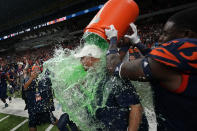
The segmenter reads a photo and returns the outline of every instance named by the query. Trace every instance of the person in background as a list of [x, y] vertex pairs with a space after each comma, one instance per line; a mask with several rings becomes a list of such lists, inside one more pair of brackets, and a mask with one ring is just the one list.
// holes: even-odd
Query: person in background
[[22, 76], [23, 78], [23, 67], [24, 69], [23, 65], [24, 67], [23, 62], [18, 62], [17, 65], [18, 65], [17, 69], [17, 73], [16, 71], [17, 75], [17, 85], [20, 90], [22, 86], [23, 79]]
[[28, 61], [26, 61], [26, 65], [24, 69], [23, 70], [23, 80], [22, 93], [22, 98], [25, 102], [25, 106], [26, 105], [24, 109], [25, 110], [27, 110], [27, 99], [26, 92], [24, 88], [24, 86], [25, 80], [29, 79], [30, 75], [30, 71]]
[[26, 100], [29, 117], [29, 131], [35, 131], [37, 130], [36, 126], [41, 124], [48, 123], [56, 125], [58, 121], [54, 116], [52, 112], [53, 111], [55, 110], [53, 100], [53, 96], [51, 88], [51, 82], [49, 76], [48, 78], [48, 73], [50, 72], [45, 72], [45, 77], [40, 80], [37, 79], [39, 72], [40, 74], [40, 69], [38, 66], [34, 66], [33, 65], [32, 70], [30, 77], [27, 76], [25, 79], [24, 84], [24, 89], [26, 97]]
[[[12, 93], [14, 98], [15, 96], [15, 92], [18, 91], [17, 84], [16, 80], [17, 76], [15, 72], [15, 70], [12, 66], [9, 72], [8, 70], [8, 81], [9, 85], [8, 83], [9, 87], [9, 91], [11, 95]], [[10, 99], [11, 101], [11, 96]]]
[[8, 98], [7, 91], [7, 82], [6, 81], [8, 80], [7, 73], [3, 71], [4, 69], [2, 64], [2, 67], [0, 69], [0, 97], [1, 101], [5, 104], [5, 108], [8, 107], [8, 103], [7, 105], [6, 99]]

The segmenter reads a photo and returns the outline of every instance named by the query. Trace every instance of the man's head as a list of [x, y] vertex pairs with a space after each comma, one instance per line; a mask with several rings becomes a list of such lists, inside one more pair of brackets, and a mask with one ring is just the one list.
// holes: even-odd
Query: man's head
[[170, 17], [166, 23], [164, 27], [163, 32], [159, 39], [159, 42], [160, 44], [174, 39], [183, 38], [197, 38], [197, 24], [196, 26], [197, 20], [197, 7], [190, 9], [179, 12]]
[[18, 64], [18, 68], [21, 69], [23, 65], [23, 63], [21, 62], [16, 63]]
[[78, 58], [81, 58], [81, 62], [85, 69], [86, 70], [87, 70], [91, 67], [93, 67], [95, 63], [99, 62], [100, 58], [102, 54], [103, 53], [101, 49], [95, 45], [85, 45], [80, 51], [80, 52], [75, 54], [74, 56]]

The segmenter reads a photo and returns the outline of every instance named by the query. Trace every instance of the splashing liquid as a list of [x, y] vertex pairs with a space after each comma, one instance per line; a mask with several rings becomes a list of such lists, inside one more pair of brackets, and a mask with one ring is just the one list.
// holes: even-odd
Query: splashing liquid
[[106, 61], [105, 57], [106, 51], [108, 47], [108, 43], [101, 38], [93, 34], [87, 34], [84, 38], [87, 42], [83, 44], [94, 44], [98, 45], [103, 50], [103, 54], [101, 58], [99, 63], [97, 64], [95, 68], [90, 69], [87, 71], [85, 71], [80, 61], [80, 58], [75, 58], [73, 55], [81, 49], [81, 46], [74, 50], [70, 50], [66, 49], [64, 50], [61, 48], [55, 50], [55, 53], [53, 58], [49, 60], [44, 63], [44, 70], [48, 69], [50, 72], [50, 76], [52, 83], [52, 87], [55, 93], [55, 96], [61, 104], [63, 111], [69, 114], [70, 119], [76, 123], [80, 130], [85, 131], [94, 131], [98, 128], [100, 128], [103, 126], [94, 119], [95, 113], [98, 108], [104, 107], [108, 96], [110, 91], [109, 87], [104, 87], [102, 98], [102, 104], [100, 105], [97, 104], [98, 99], [96, 93], [97, 89], [99, 88], [99, 84], [105, 76], [105, 71]]
[[[56, 99], [61, 103], [63, 111], [69, 114], [70, 119], [78, 126], [80, 130], [85, 131], [94, 131], [98, 128], [102, 128], [104, 126], [95, 120], [95, 113], [97, 109], [105, 106], [108, 97], [111, 90], [110, 86], [106, 84], [103, 88], [102, 100], [101, 104], [97, 105], [98, 98], [96, 93], [100, 85], [99, 85], [106, 76], [106, 57], [105, 55], [108, 48], [108, 43], [102, 38], [95, 34], [90, 33], [84, 35], [83, 38], [85, 40], [85, 44], [94, 44], [98, 46], [103, 50], [103, 54], [101, 58], [99, 63], [97, 64], [95, 68], [90, 69], [87, 71], [85, 71], [81, 63], [79, 58], [74, 58], [74, 54], [80, 50], [82, 46], [80, 46], [74, 50], [64, 49], [60, 48], [55, 50], [54, 57], [44, 63], [43, 68], [44, 66], [44, 73], [47, 68], [50, 72], [50, 76]], [[150, 104], [146, 102], [144, 106], [148, 106], [146, 105]], [[139, 85], [137, 82], [135, 85]]]

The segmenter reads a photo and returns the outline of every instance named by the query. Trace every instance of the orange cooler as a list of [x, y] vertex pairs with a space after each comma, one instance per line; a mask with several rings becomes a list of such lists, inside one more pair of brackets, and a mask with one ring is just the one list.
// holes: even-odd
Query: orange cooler
[[113, 24], [118, 31], [118, 39], [124, 35], [128, 29], [130, 23], [135, 21], [139, 14], [139, 9], [137, 4], [132, 0], [109, 0], [100, 10], [92, 20], [86, 28], [85, 27], [84, 33], [91, 32], [96, 34], [107, 40], [107, 35], [106, 37], [104, 29], [103, 27], [112, 25]]

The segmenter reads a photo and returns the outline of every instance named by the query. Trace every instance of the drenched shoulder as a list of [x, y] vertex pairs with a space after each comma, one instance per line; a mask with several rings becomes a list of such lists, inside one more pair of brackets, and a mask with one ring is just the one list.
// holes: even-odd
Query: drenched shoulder
[[150, 57], [156, 61], [157, 61], [168, 66], [175, 68], [182, 71], [182, 72], [189, 73], [197, 73], [197, 39], [177, 39], [163, 44], [159, 47], [152, 50], [149, 54]]

